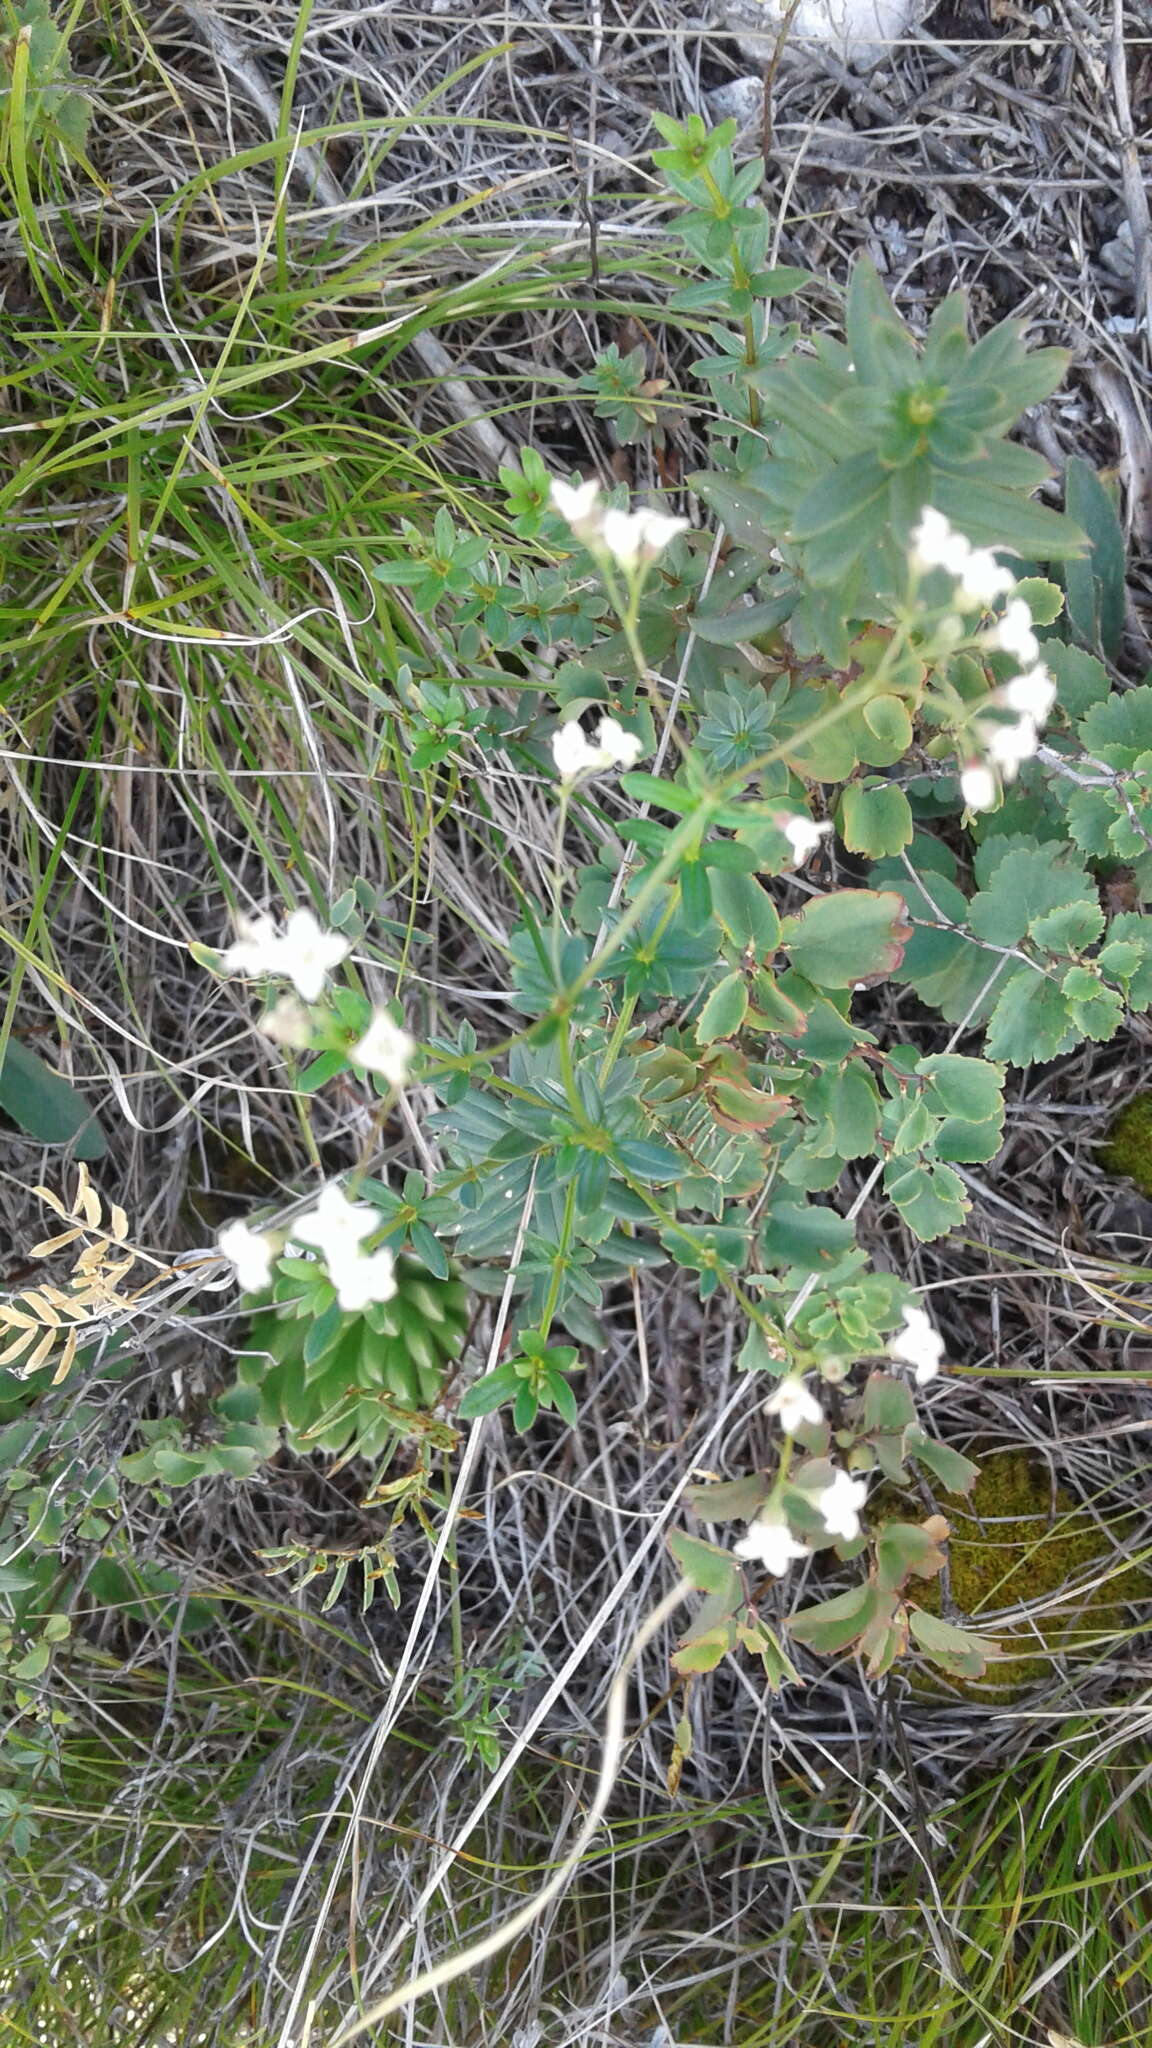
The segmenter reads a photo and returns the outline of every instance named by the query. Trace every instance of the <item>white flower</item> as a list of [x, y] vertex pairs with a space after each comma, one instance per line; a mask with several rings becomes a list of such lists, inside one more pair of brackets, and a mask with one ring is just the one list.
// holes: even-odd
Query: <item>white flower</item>
[[274, 1043], [296, 1049], [307, 1049], [312, 1043], [313, 1028], [309, 1010], [294, 995], [284, 994], [258, 1022], [258, 1030]]
[[859, 1511], [867, 1498], [868, 1488], [866, 1479], [853, 1479], [845, 1470], [838, 1470], [832, 1482], [816, 1494], [814, 1503], [830, 1534], [847, 1541], [855, 1540], [860, 1534]]
[[643, 752], [643, 742], [639, 737], [624, 730], [617, 720], [606, 716], [600, 720], [596, 745], [589, 741], [577, 721], [567, 721], [553, 734], [551, 743], [556, 767], [563, 781], [572, 781], [581, 775], [615, 767], [632, 767]]
[[392, 1087], [399, 1088], [405, 1084], [416, 1045], [415, 1041], [406, 1030], [396, 1025], [385, 1010], [374, 1010], [368, 1029], [350, 1051], [350, 1057], [358, 1065], [381, 1075]]
[[380, 1226], [380, 1214], [370, 1205], [349, 1202], [334, 1182], [324, 1188], [315, 1206], [291, 1226], [292, 1239], [321, 1251], [341, 1308], [358, 1311], [372, 1302], [388, 1301], [396, 1292], [393, 1254], [386, 1248], [371, 1255], [360, 1252], [360, 1244]]
[[1034, 633], [1032, 615], [1025, 601], [1018, 598], [1011, 601], [989, 634], [986, 644], [1013, 654], [1022, 666], [1030, 666], [1039, 660], [1040, 648]]
[[386, 1246], [372, 1255], [346, 1254], [334, 1261], [328, 1257], [328, 1276], [336, 1288], [339, 1305], [347, 1311], [361, 1310], [373, 1303], [382, 1303], [392, 1298], [397, 1292], [394, 1255]]
[[237, 917], [237, 939], [222, 953], [221, 966], [224, 973], [260, 976], [277, 972], [282, 940], [274, 919], [265, 913], [253, 919], [241, 915]]
[[775, 822], [788, 841], [796, 864], [801, 864], [813, 853], [823, 837], [831, 832], [832, 826], [829, 821], [816, 823], [804, 816], [794, 815], [782, 820], [778, 816]]
[[998, 563], [991, 550], [973, 548], [959, 573], [959, 597], [968, 600], [971, 605], [987, 609], [999, 595], [1007, 594], [1015, 588], [1015, 578], [1007, 568]]
[[351, 949], [351, 942], [321, 927], [310, 910], [304, 909], [290, 913], [286, 924], [280, 965], [277, 970], [293, 982], [301, 996], [307, 1001], [318, 1001], [327, 974], [344, 961]]
[[791, 1562], [812, 1555], [810, 1546], [797, 1542], [783, 1516], [766, 1512], [749, 1523], [745, 1536], [737, 1541], [733, 1547], [735, 1556], [742, 1561], [762, 1564], [772, 1576], [781, 1577], [786, 1573]]
[[321, 1250], [330, 1266], [358, 1250], [360, 1243], [380, 1226], [379, 1211], [367, 1204], [349, 1202], [336, 1183], [329, 1183], [322, 1191], [315, 1205], [291, 1225], [292, 1240]]
[[944, 1351], [944, 1342], [924, 1310], [916, 1306], [905, 1306], [903, 1313], [903, 1327], [888, 1341], [887, 1354], [893, 1361], [910, 1365], [914, 1368], [917, 1384], [924, 1385], [938, 1375]]
[[689, 529], [690, 522], [645, 508], [628, 513], [614, 508], [605, 512], [601, 528], [601, 538], [605, 549], [625, 571], [654, 561], [678, 534]]
[[937, 567], [946, 569], [954, 578], [962, 575], [971, 555], [971, 547], [966, 538], [955, 531], [945, 516], [933, 508], [925, 506], [922, 510], [919, 522], [911, 534], [911, 562], [914, 570], [921, 572]]
[[999, 769], [1005, 780], [1010, 781], [1014, 779], [1020, 765], [1035, 754], [1039, 741], [1039, 733], [1035, 722], [1030, 717], [1021, 717], [1015, 723], [991, 725], [982, 723], [980, 731], [988, 760]]
[[633, 767], [644, 751], [643, 742], [637, 735], [627, 732], [613, 717], [605, 717], [600, 722], [597, 734], [598, 752], [602, 758], [601, 765], [610, 766]]
[[800, 1376], [789, 1376], [784, 1379], [764, 1405], [765, 1413], [779, 1417], [782, 1428], [787, 1435], [794, 1436], [799, 1428], [806, 1424], [817, 1426], [823, 1421], [823, 1410]]
[[967, 809], [974, 811], [984, 811], [993, 808], [996, 803], [998, 794], [998, 783], [991, 770], [982, 763], [972, 763], [965, 767], [960, 776], [960, 787]]
[[554, 479], [550, 487], [550, 499], [555, 510], [565, 519], [577, 538], [588, 541], [598, 538], [602, 529], [603, 514], [600, 504], [600, 486], [597, 479], [585, 479], [577, 488]]
[[291, 980], [304, 1000], [315, 1001], [320, 997], [327, 973], [343, 961], [351, 949], [350, 942], [332, 932], [323, 930], [310, 910], [292, 911], [281, 934], [271, 916], [237, 920], [238, 939], [222, 954], [222, 969], [226, 974], [275, 975]]
[[254, 1230], [243, 1221], [234, 1221], [219, 1232], [217, 1242], [220, 1251], [233, 1265], [239, 1285], [245, 1293], [258, 1293], [270, 1284], [274, 1248], [271, 1240], [265, 1233]]
[[1010, 679], [998, 693], [998, 697], [1011, 709], [1019, 715], [1040, 724], [1048, 717], [1057, 696], [1056, 685], [1048, 671], [1040, 663], [1032, 668]]

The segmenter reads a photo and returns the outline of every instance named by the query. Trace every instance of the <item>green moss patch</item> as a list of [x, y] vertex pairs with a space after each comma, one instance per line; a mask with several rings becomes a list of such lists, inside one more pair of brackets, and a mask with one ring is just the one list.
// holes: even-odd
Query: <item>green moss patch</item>
[[1152, 1197], [1152, 1091], [1145, 1091], [1136, 1097], [1122, 1110], [1112, 1126], [1105, 1144], [1099, 1151], [1100, 1164], [1109, 1175], [1130, 1177], [1144, 1195]]
[[[977, 1690], [1004, 1700], [1017, 1698], [1045, 1676], [1052, 1657], [1091, 1661], [1104, 1639], [1125, 1633], [1132, 1627], [1127, 1609], [1152, 1599], [1152, 1570], [1143, 1564], [1117, 1568], [1115, 1552], [1094, 1519], [1061, 1489], [1053, 1493], [1048, 1471], [1022, 1450], [986, 1455], [970, 1500], [948, 1495], [941, 1503], [953, 1530], [948, 1545], [952, 1597], [963, 1621], [997, 1637], [996, 1613], [1025, 1603], [1037, 1612], [1030, 1629], [1015, 1619], [1001, 1636], [1006, 1655], [992, 1664], [983, 1680], [968, 1682]], [[940, 1611], [940, 1582], [932, 1581], [920, 1595], [925, 1608]], [[1093, 1585], [1092, 1578], [1107, 1569], [1106, 1582]], [[1068, 1598], [1047, 1606], [1068, 1587]], [[935, 1685], [925, 1674], [917, 1684]]]

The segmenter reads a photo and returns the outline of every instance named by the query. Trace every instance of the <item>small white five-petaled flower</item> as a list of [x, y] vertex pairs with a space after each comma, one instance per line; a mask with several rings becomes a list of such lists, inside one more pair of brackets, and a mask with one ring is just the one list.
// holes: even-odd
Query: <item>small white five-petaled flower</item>
[[219, 1232], [217, 1242], [219, 1250], [233, 1265], [238, 1283], [245, 1294], [260, 1292], [270, 1284], [274, 1250], [272, 1242], [267, 1235], [238, 1220], [229, 1224]]
[[384, 1009], [375, 1010], [366, 1033], [350, 1048], [350, 1057], [357, 1065], [379, 1074], [394, 1088], [401, 1088], [406, 1082], [416, 1044], [408, 1032], [394, 1022]]
[[830, 821], [816, 823], [802, 815], [793, 815], [784, 819], [776, 818], [777, 825], [789, 843], [795, 864], [799, 865], [806, 861], [815, 850], [823, 837], [831, 833], [832, 825]]
[[794, 1436], [799, 1428], [806, 1424], [816, 1426], [823, 1421], [823, 1409], [799, 1376], [789, 1376], [782, 1380], [777, 1388], [764, 1404], [764, 1412], [777, 1417], [786, 1435]]
[[311, 1002], [319, 1000], [327, 974], [344, 960], [352, 948], [349, 941], [321, 927], [311, 911], [304, 909], [291, 912], [281, 933], [272, 917], [265, 914], [251, 920], [241, 916], [237, 921], [237, 940], [222, 953], [222, 972], [252, 976], [281, 976], [293, 982], [300, 996]]
[[387, 1247], [369, 1255], [360, 1250], [361, 1243], [380, 1226], [379, 1213], [369, 1205], [349, 1202], [334, 1182], [324, 1188], [314, 1207], [291, 1225], [291, 1236], [297, 1242], [321, 1250], [341, 1308], [351, 1311], [391, 1299], [397, 1292], [393, 1256]]
[[1013, 677], [1003, 686], [999, 694], [1003, 702], [1021, 718], [1028, 718], [1036, 724], [1042, 723], [1050, 713], [1057, 695], [1056, 685], [1048, 671], [1043, 665], [1037, 664], [1029, 670]]
[[690, 529], [690, 521], [645, 507], [630, 512], [602, 505], [599, 483], [591, 478], [574, 487], [558, 480], [552, 483], [550, 491], [552, 506], [566, 521], [575, 536], [591, 549], [607, 554], [628, 573], [653, 562], [679, 534]]
[[749, 1523], [745, 1536], [733, 1545], [734, 1556], [743, 1561], [761, 1564], [772, 1576], [781, 1577], [787, 1572], [791, 1563], [812, 1555], [810, 1546], [797, 1541], [783, 1516], [767, 1511]]
[[814, 1496], [814, 1503], [829, 1533], [845, 1541], [854, 1541], [860, 1534], [860, 1509], [868, 1496], [867, 1480], [854, 1478], [845, 1470], [838, 1470], [831, 1483]]
[[600, 720], [595, 744], [589, 740], [576, 720], [568, 720], [552, 736], [551, 745], [556, 768], [563, 781], [572, 782], [582, 775], [617, 767], [631, 768], [644, 752], [643, 742], [637, 735], [627, 732], [614, 718], [607, 716]]
[[914, 1370], [917, 1383], [923, 1386], [938, 1375], [945, 1348], [944, 1342], [925, 1311], [917, 1306], [905, 1306], [903, 1310], [903, 1327], [892, 1336], [887, 1345], [887, 1354], [893, 1361], [910, 1365]]

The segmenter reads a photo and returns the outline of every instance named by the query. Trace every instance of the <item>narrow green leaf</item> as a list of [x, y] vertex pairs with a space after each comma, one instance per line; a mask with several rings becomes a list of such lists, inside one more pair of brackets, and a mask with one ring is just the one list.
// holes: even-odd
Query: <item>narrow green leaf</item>
[[52, 1145], [71, 1145], [76, 1158], [90, 1162], [106, 1155], [107, 1143], [101, 1124], [80, 1093], [17, 1039], [11, 1036], [0, 1067], [0, 1107], [37, 1142]]

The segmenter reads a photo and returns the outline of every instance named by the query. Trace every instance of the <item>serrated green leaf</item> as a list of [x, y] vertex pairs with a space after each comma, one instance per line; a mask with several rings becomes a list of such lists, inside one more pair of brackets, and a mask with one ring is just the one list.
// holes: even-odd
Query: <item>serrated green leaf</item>
[[909, 1608], [909, 1620], [912, 1637], [931, 1660], [951, 1675], [976, 1678], [983, 1675], [990, 1660], [998, 1654], [997, 1646], [918, 1607]]
[[988, 1061], [954, 1054], [937, 1054], [917, 1061], [916, 1072], [928, 1082], [934, 1113], [958, 1117], [976, 1123], [1003, 1116], [1003, 1097], [1004, 1071]]
[[1123, 1022], [1124, 1000], [1118, 991], [1103, 984], [1097, 975], [1087, 966], [1077, 965], [1069, 969], [1063, 979], [1062, 992], [1069, 1006], [1070, 1020], [1076, 1031], [1095, 1042], [1106, 1042], [1112, 1038]]
[[990, 1055], [1018, 1067], [1049, 1061], [1075, 1041], [1070, 1029], [1069, 1007], [1058, 985], [1040, 973], [1025, 968], [1012, 975], [999, 996], [989, 1024], [986, 1045]]
[[910, 805], [903, 790], [893, 783], [875, 784], [854, 781], [844, 789], [838, 812], [838, 827], [845, 844], [853, 851], [863, 853], [874, 859], [898, 854], [914, 837], [914, 822]]
[[682, 1574], [697, 1591], [723, 1598], [730, 1596], [735, 1602], [739, 1587], [739, 1566], [731, 1553], [681, 1530], [668, 1532], [666, 1542]]
[[1000, 946], [1016, 946], [1025, 935], [1033, 918], [1077, 900], [1095, 901], [1095, 892], [1091, 879], [1080, 864], [1054, 856], [1050, 846], [1020, 847], [1007, 852], [995, 869], [990, 884], [972, 899], [968, 915], [970, 927], [977, 936]]
[[1130, 769], [1141, 754], [1152, 748], [1152, 687], [1146, 686], [1113, 694], [1091, 706], [1079, 725], [1079, 737], [1085, 750], [1111, 767], [1119, 769]]
[[829, 1117], [835, 1136], [835, 1149], [840, 1158], [849, 1160], [870, 1155], [874, 1148], [880, 1115], [880, 1107], [876, 1086], [862, 1062], [856, 1061], [847, 1064], [832, 1078], [827, 1100]]
[[1099, 938], [1105, 923], [1104, 913], [1098, 902], [1076, 901], [1032, 918], [1029, 927], [1029, 935], [1037, 946], [1055, 952], [1083, 951]]
[[1004, 1115], [1002, 1108], [999, 1116], [983, 1121], [975, 1121], [954, 1117], [946, 1117], [934, 1136], [933, 1149], [937, 1158], [943, 1162], [982, 1163], [994, 1159], [1002, 1147]]
[[1075, 722], [1085, 717], [1093, 706], [1104, 701], [1111, 695], [1112, 685], [1107, 671], [1098, 659], [1081, 648], [1056, 640], [1048, 640], [1043, 647], [1044, 661], [1057, 685], [1058, 703], [1071, 721]]
[[910, 1164], [902, 1159], [890, 1162], [885, 1171], [884, 1182], [886, 1190], [917, 1237], [926, 1243], [944, 1235], [962, 1223], [969, 1207], [962, 1181], [947, 1165]]

